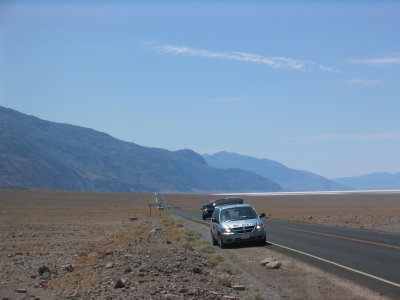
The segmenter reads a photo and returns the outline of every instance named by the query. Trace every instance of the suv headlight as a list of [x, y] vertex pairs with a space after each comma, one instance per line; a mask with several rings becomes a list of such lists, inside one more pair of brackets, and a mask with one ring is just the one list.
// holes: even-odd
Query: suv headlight
[[256, 225], [256, 230], [260, 230], [264, 228], [264, 224], [260, 224], [262, 225]]
[[233, 231], [229, 228], [222, 228], [221, 232], [222, 231], [224, 233], [230, 233]]

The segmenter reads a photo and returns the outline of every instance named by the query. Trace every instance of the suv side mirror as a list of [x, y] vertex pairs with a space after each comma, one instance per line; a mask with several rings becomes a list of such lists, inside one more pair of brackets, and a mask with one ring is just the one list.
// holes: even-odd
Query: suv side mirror
[[212, 218], [211, 221], [217, 223], [219, 223], [217, 219], [216, 218]]
[[261, 213], [259, 216], [259, 218], [264, 218], [266, 216], [265, 213]]

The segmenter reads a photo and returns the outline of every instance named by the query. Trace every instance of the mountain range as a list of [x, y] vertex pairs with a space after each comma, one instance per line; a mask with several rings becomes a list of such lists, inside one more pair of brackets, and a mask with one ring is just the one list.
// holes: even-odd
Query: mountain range
[[255, 173], [268, 178], [277, 183], [286, 191], [320, 191], [343, 190], [349, 190], [349, 187], [310, 172], [289, 168], [278, 162], [267, 159], [261, 159], [234, 153], [230, 153], [222, 151], [211, 155], [207, 154], [203, 154], [204, 158], [209, 165], [218, 168], [226, 169], [231, 168], [238, 168], [251, 171]]
[[400, 189], [400, 173], [378, 173], [361, 176], [341, 178], [331, 180], [310, 172], [289, 168], [279, 162], [226, 152], [200, 155], [189, 149], [170, 151], [163, 149], [146, 147], [114, 138], [107, 134], [83, 127], [46, 121], [0, 106], [0, 188], [13, 188], [129, 192], [237, 193], [242, 192], [301, 191], [321, 191], [359, 189], [365, 190], [378, 189]]
[[146, 147], [116, 139], [107, 134], [90, 129], [72, 125], [50, 122], [6, 108], [0, 106], [0, 188], [17, 188], [96, 191], [119, 192], [185, 192], [189, 193], [212, 192], [259, 192], [278, 191], [282, 188], [276, 183], [252, 172], [238, 169], [227, 170], [214, 168], [208, 165], [201, 155], [187, 149], [175, 151]]
[[360, 176], [337, 178], [335, 181], [344, 185], [349, 186], [355, 189], [360, 190], [400, 190], [400, 173], [375, 173]]

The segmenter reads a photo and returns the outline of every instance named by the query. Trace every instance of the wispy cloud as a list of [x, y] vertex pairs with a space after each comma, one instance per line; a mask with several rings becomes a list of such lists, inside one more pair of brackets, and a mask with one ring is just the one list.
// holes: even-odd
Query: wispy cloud
[[312, 141], [316, 142], [331, 141], [339, 140], [362, 141], [366, 141], [364, 142], [373, 141], [400, 140], [400, 132], [387, 132], [385, 133], [361, 134], [331, 134], [311, 136], [307, 136], [290, 138], [290, 140], [299, 141]]
[[338, 72], [335, 68], [318, 64], [312, 61], [306, 61], [283, 57], [275, 56], [269, 57], [246, 52], [233, 51], [225, 52], [217, 52], [201, 49], [197, 49], [185, 46], [179, 46], [168, 44], [154, 44], [151, 48], [156, 51], [163, 53], [177, 55], [183, 55], [221, 59], [243, 61], [253, 63], [263, 64], [271, 68], [278, 69], [302, 70], [315, 69], [327, 72]]
[[373, 65], [384, 65], [399, 64], [400, 62], [400, 57], [383, 57], [381, 58], [362, 59], [353, 59], [349, 61], [352, 63], [364, 64]]
[[326, 66], [322, 65], [318, 65], [318, 69], [322, 71], [330, 72], [335, 73], [339, 73], [339, 70], [333, 67]]
[[347, 79], [346, 83], [354, 84], [367, 85], [372, 86], [370, 85], [375, 85], [381, 82], [381, 80], [367, 79], [357, 78]]

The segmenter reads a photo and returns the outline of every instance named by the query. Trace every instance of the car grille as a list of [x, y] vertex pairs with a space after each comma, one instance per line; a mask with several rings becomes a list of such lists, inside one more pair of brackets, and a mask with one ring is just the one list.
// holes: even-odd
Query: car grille
[[233, 231], [236, 233], [249, 233], [254, 231], [255, 226], [247, 226], [243, 227], [237, 227], [233, 228]]

